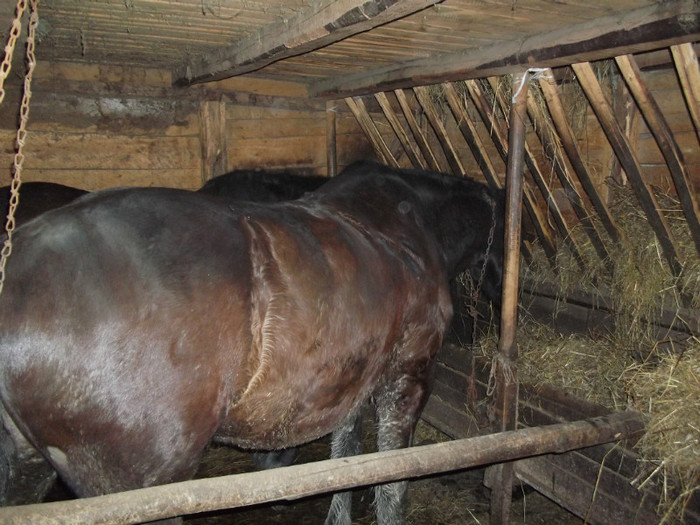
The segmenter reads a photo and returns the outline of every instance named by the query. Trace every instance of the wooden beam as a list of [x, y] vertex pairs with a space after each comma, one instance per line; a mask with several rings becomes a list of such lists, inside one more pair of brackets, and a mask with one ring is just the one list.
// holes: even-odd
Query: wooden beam
[[442, 0], [326, 0], [312, 2], [311, 6], [287, 20], [265, 26], [236, 43], [189, 60], [173, 72], [173, 84], [186, 85], [223, 79], [256, 70], [276, 61], [309, 52], [328, 45], [353, 35], [406, 16], [426, 8]]
[[149, 521], [182, 515], [239, 507], [281, 500], [294, 500], [313, 495], [343, 490], [358, 486], [369, 485], [451, 471], [551, 452], [562, 452], [614, 441], [637, 435], [644, 429], [640, 414], [633, 412], [621, 412], [604, 417], [495, 434], [422, 446], [322, 461], [243, 474], [193, 480], [76, 500], [0, 508], [0, 522], [6, 525], [32, 524], [37, 525], [56, 525], [109, 523], [117, 525]]
[[385, 164], [398, 167], [399, 163], [391, 152], [368, 112], [362, 99], [358, 97], [356, 98], [347, 98], [345, 101], [361, 127], [372, 144], [375, 151]]
[[615, 58], [622, 75], [665, 159], [675, 185], [676, 191], [698, 254], [700, 254], [700, 210], [695, 193], [687, 175], [681, 151], [674, 138], [672, 132], [657, 103], [641, 77], [641, 72], [633, 57], [629, 55], [625, 55]]
[[337, 118], [336, 120], [337, 105], [336, 101], [328, 101], [326, 105], [326, 147], [327, 169], [327, 177], [333, 177], [337, 175]]
[[682, 0], [670, 2], [661, 2], [623, 13], [603, 17], [559, 29], [482, 48], [466, 48], [457, 52], [428, 57], [334, 78], [320, 80], [309, 85], [310, 96], [329, 97], [355, 95], [408, 87], [514, 73], [528, 67], [551, 67], [568, 65], [573, 62], [590, 61], [700, 40], [700, 13], [695, 0]]
[[700, 75], [697, 57], [695, 51], [690, 43], [671, 46], [671, 50], [681, 84], [682, 90], [697, 134], [700, 141]]
[[226, 145], [226, 104], [222, 101], [207, 101], [200, 103], [200, 139], [202, 154], [202, 185], [214, 177], [228, 172], [228, 159]]
[[[568, 248], [576, 262], [584, 272], [586, 269], [586, 263], [578, 243], [571, 233], [571, 231], [555, 199], [543, 173], [534, 155], [530, 149], [529, 145], [525, 141], [524, 146], [524, 156], [525, 162], [532, 177], [540, 190], [546, 203], [554, 223], [559, 231], [563, 242]], [[488, 80], [492, 88], [494, 95], [494, 99], [505, 115], [508, 110], [509, 105], [503, 96], [502, 92], [499, 92], [496, 78], [490, 77]]]
[[[516, 338], [518, 311], [518, 284], [519, 280], [522, 213], [522, 171], [526, 140], [525, 135], [526, 126], [529, 72], [518, 75], [513, 75], [513, 100], [510, 108], [507, 169], [506, 174], [506, 205], [502, 299], [498, 353], [493, 365], [496, 388], [494, 395], [495, 410], [500, 413], [500, 420], [495, 423], [496, 432], [516, 429], [518, 418], [518, 348]], [[511, 494], [514, 474], [512, 463], [501, 463], [494, 469], [495, 483], [492, 490], [490, 516], [492, 525], [507, 525], [510, 521]]]
[[611, 107], [607, 100], [592, 68], [589, 63], [572, 64], [574, 71], [619, 161], [625, 171], [651, 226], [654, 231], [671, 270], [675, 276], [679, 276], [682, 268], [678, 258], [678, 251], [667, 222], [661, 211], [653, 192], [643, 179], [641, 167], [630, 145], [615, 118]]
[[409, 158], [413, 166], [423, 169], [427, 167], [425, 162], [415, 144], [410, 139], [404, 128], [393, 109], [385, 93], [379, 92], [374, 95], [391, 126], [397, 136]]
[[489, 184], [497, 188], [502, 188], [502, 184], [481, 140], [475, 126], [465, 108], [460, 101], [457, 92], [452, 83], [445, 83], [443, 86], [448, 104], [457, 122], [459, 128], [486, 180]]
[[595, 226], [578, 190], [569, 174], [562, 149], [554, 136], [555, 131], [546, 116], [544, 111], [533, 97], [528, 97], [528, 111], [533, 127], [543, 146], [545, 153], [550, 159], [553, 168], [561, 184], [566, 196], [598, 256], [602, 261], [606, 261], [608, 270], [612, 270], [613, 266], [610, 262], [611, 257]]
[[540, 77], [539, 82], [547, 104], [554, 125], [561, 140], [562, 145], [576, 174], [583, 188], [597, 212], [602, 224], [613, 241], [618, 242], [620, 238], [620, 232], [608, 208], [594, 184], [578, 148], [574, 134], [566, 118], [564, 108], [556, 88], [556, 84], [550, 70]]
[[418, 146], [424, 157], [428, 163], [430, 169], [434, 171], [442, 171], [436, 158], [430, 146], [427, 138], [421, 129], [414, 115], [410, 104], [403, 90], [395, 90], [395, 95]]
[[417, 87], [413, 89], [417, 99], [429, 121], [435, 133], [442, 148], [446, 158], [454, 175], [465, 175], [465, 170], [458, 156], [450, 138], [434, 104], [430, 97], [428, 89], [424, 87]]
[[[465, 84], [486, 128], [490, 131], [490, 135], [497, 150], [503, 159], [507, 163], [508, 153], [507, 140], [493, 112], [492, 107], [477, 82], [469, 79]], [[523, 194], [525, 206], [530, 216], [548, 260], [553, 266], [556, 255], [555, 243], [547, 221], [538, 207], [534, 194], [527, 181], [523, 179]]]

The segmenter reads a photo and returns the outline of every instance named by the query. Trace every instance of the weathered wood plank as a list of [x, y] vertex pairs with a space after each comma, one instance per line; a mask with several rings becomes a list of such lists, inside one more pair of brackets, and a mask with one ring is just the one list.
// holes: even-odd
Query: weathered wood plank
[[688, 179], [682, 154], [674, 138], [671, 130], [651, 93], [646, 86], [642, 78], [641, 73], [632, 56], [624, 55], [615, 58], [616, 62], [638, 106], [666, 161], [676, 188], [676, 191], [698, 254], [700, 255], [700, 209], [693, 188]]
[[678, 250], [667, 222], [661, 211], [654, 195], [642, 177], [641, 168], [634, 152], [614, 117], [612, 109], [605, 96], [592, 68], [589, 63], [572, 64], [578, 80], [586, 95], [617, 157], [628, 176], [640, 204], [646, 215], [648, 220], [654, 231], [670, 268], [674, 275], [678, 276], [682, 270], [678, 257]]
[[596, 60], [698, 40], [700, 36], [700, 13], [694, 0], [682, 0], [674, 2], [657, 3], [618, 15], [605, 16], [554, 31], [546, 32], [523, 39], [518, 38], [472, 51], [462, 51], [419, 59], [362, 72], [318, 81], [311, 84], [309, 90], [310, 96], [327, 97], [358, 95], [384, 90], [509, 74], [527, 67], [553, 67], [567, 65], [571, 63]]
[[173, 72], [175, 85], [183, 85], [220, 79], [253, 71], [276, 61], [312, 51], [361, 32], [421, 10], [440, 0], [334, 0], [314, 3], [290, 19], [267, 25], [235, 44], [189, 60]]
[[332, 177], [336, 176], [338, 171], [337, 164], [337, 134], [336, 117], [337, 107], [334, 101], [328, 101], [326, 105], [326, 142], [327, 176]]

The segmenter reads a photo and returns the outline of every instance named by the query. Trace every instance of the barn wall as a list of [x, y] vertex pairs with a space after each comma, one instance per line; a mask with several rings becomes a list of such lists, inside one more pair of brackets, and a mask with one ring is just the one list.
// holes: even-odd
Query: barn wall
[[[50, 181], [91, 190], [124, 185], [175, 187], [193, 189], [200, 187], [205, 175], [202, 142], [201, 104], [206, 100], [220, 100], [225, 108], [225, 138], [228, 155], [226, 168], [291, 168], [299, 172], [326, 174], [326, 103], [304, 101], [305, 92], [298, 84], [236, 79], [190, 88], [171, 88], [169, 71], [39, 62], [34, 75], [23, 175], [25, 181]], [[0, 186], [10, 182], [21, 85], [14, 74], [7, 82], [7, 93], [0, 116]], [[340, 167], [371, 152], [364, 136], [342, 102], [336, 119], [338, 162]]]

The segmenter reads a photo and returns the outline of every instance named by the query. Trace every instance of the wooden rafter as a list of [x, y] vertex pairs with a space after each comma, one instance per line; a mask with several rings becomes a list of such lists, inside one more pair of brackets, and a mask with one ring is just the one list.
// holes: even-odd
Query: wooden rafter
[[443, 86], [448, 104], [454, 116], [460, 130], [484, 176], [487, 182], [493, 186], [499, 188], [503, 186], [481, 140], [474, 124], [467, 112], [465, 107], [460, 101], [457, 92], [451, 83], [445, 83]]
[[358, 97], [354, 99], [350, 97], [344, 100], [348, 106], [366, 135], [372, 144], [375, 151], [382, 159], [386, 164], [398, 167], [399, 163], [394, 156], [385, 142], [381, 134], [374, 123], [362, 99]]
[[403, 17], [435, 4], [438, 0], [329, 0], [314, 3], [288, 20], [266, 26], [236, 43], [189, 60], [173, 72], [173, 84], [183, 85], [223, 79], [256, 70], [276, 61], [308, 52], [333, 43], [358, 33]]
[[435, 106], [426, 87], [417, 87], [413, 89], [417, 99], [429, 121], [437, 137], [452, 171], [456, 175], [465, 175], [465, 170], [463, 165], [460, 160]]
[[697, 56], [691, 43], [671, 46], [671, 51], [676, 65], [676, 69], [680, 80], [683, 93], [687, 105], [699, 139], [700, 141], [700, 75]]
[[[476, 81], [468, 80], [465, 84], [485, 126], [491, 131], [490, 135], [499, 154], [506, 162], [508, 153], [506, 136], [498, 123], [490, 105]], [[555, 243], [546, 220], [538, 206], [532, 190], [526, 180], [523, 180], [523, 192], [524, 204], [530, 216], [548, 260], [553, 264], [556, 254]]]
[[403, 90], [396, 90], [394, 92], [411, 131], [417, 144], [425, 159], [427, 160], [429, 168], [435, 171], [442, 171], [425, 135], [422, 131], [414, 115], [409, 102]]
[[527, 104], [528, 115], [547, 155], [550, 159], [552, 166], [573, 209], [592, 245], [601, 260], [610, 261], [610, 255], [593, 222], [580, 194], [571, 177], [564, 157], [564, 153], [551, 133], [552, 129], [543, 110], [533, 97], [528, 97]]
[[385, 93], [381, 92], [373, 95], [382, 109], [394, 132], [397, 136], [410, 160], [413, 165], [425, 169], [426, 164], [419, 150], [410, 139], [408, 134], [404, 128], [390, 104], [389, 100]]
[[603, 17], [557, 30], [474, 50], [470, 49], [428, 57], [366, 71], [318, 81], [309, 85], [310, 96], [331, 97], [365, 94], [382, 90], [402, 88], [513, 73], [532, 66], [545, 67], [565, 66], [571, 63], [610, 58], [620, 54], [639, 52], [676, 44], [697, 41], [700, 37], [700, 13], [695, 0], [681, 0], [658, 3], [618, 15]]
[[575, 172], [583, 188], [597, 212], [601, 222], [613, 241], [617, 242], [620, 238], [620, 232], [610, 212], [593, 182], [579, 150], [572, 130], [566, 118], [564, 108], [558, 93], [552, 73], [550, 69], [541, 76], [539, 82], [547, 104], [554, 125], [563, 147]]
[[617, 64], [640, 110], [666, 161], [676, 188], [676, 191], [698, 253], [700, 255], [700, 209], [691, 184], [687, 175], [681, 151], [676, 142], [669, 126], [653, 96], [646, 86], [642, 78], [640, 70], [632, 56], [624, 56], [616, 57]]
[[[524, 143], [524, 157], [526, 165], [532, 177], [539, 189], [546, 203], [553, 221], [557, 228], [565, 245], [567, 246], [577, 263], [583, 271], [586, 267], [586, 263], [580, 248], [576, 239], [572, 234], [564, 216], [559, 207], [546, 180], [546, 178], [527, 142]], [[497, 82], [497, 78], [493, 77], [489, 77], [488, 81], [492, 88], [495, 99], [504, 115], [508, 114], [510, 105], [505, 99], [502, 92], [498, 90]]]
[[592, 68], [589, 63], [581, 63], [571, 65], [591, 105], [617, 157], [626, 173], [637, 196], [638, 201], [655, 233], [665, 257], [674, 275], [679, 276], [682, 268], [678, 258], [678, 251], [667, 222], [660, 210], [658, 203], [652, 191], [643, 179], [641, 167], [634, 152], [614, 116], [612, 109], [605, 96]]

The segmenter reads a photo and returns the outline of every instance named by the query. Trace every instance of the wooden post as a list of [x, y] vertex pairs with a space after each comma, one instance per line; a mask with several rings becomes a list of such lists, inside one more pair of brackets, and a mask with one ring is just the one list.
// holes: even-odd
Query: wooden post
[[228, 161], [226, 147], [226, 119], [225, 114], [226, 106], [224, 101], [213, 101], [205, 100], [200, 103], [200, 137], [202, 156], [202, 180], [203, 184], [212, 178], [228, 172]]
[[[525, 123], [527, 116], [527, 103], [529, 72], [513, 76], [513, 99], [510, 112], [510, 124], [506, 186], [505, 250], [500, 334], [498, 347], [499, 351], [493, 363], [496, 385], [495, 397], [496, 411], [502, 413], [497, 431], [514, 430], [517, 422], [518, 376], [517, 366], [518, 350], [515, 338], [517, 325], [519, 262], [520, 256], [522, 198], [522, 169], [525, 147]], [[496, 484], [491, 495], [491, 525], [507, 525], [509, 521], [513, 472], [513, 464], [503, 463], [494, 470]]]
[[31, 524], [35, 525], [114, 524], [138, 523], [182, 515], [238, 507], [281, 500], [293, 500], [313, 495], [344, 490], [357, 486], [368, 485], [479, 466], [552, 452], [562, 453], [567, 451], [637, 436], [644, 430], [641, 414], [633, 412], [625, 412], [597, 418], [483, 436], [422, 446], [310, 463], [250, 473], [194, 480], [140, 489], [97, 497], [51, 503], [0, 508], [0, 523], [7, 525]]
[[327, 156], [327, 177], [333, 177], [337, 175], [337, 152], [336, 121], [337, 101], [327, 101], [326, 106], [326, 134]]

